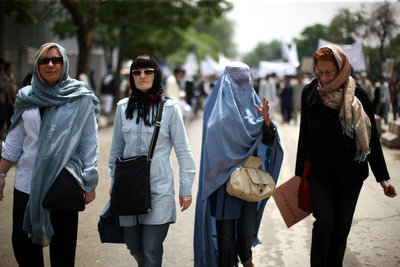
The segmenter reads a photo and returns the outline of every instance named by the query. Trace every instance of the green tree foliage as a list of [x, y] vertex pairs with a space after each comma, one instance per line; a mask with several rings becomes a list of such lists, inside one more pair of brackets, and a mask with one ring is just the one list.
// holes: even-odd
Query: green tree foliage
[[205, 20], [201, 18], [196, 21], [193, 26], [182, 32], [183, 40], [182, 38], [181, 48], [171, 55], [167, 56], [166, 60], [170, 68], [183, 65], [189, 52], [194, 52], [198, 60], [202, 60], [208, 55], [212, 56], [214, 59], [218, 59], [219, 52], [228, 57], [232, 58], [236, 56], [236, 48], [232, 40], [234, 31], [232, 22], [223, 17], [211, 21]]
[[364, 29], [367, 24], [361, 12], [352, 12], [348, 9], [341, 9], [334, 17], [331, 21], [327, 29], [327, 36], [329, 36], [329, 41], [342, 44], [352, 44], [364, 34]]
[[253, 51], [247, 54], [243, 57], [243, 61], [251, 67], [258, 67], [260, 61], [270, 61], [279, 60], [281, 57], [281, 45], [280, 41], [276, 40], [274, 40], [269, 43], [265, 43], [263, 42], [259, 43]]
[[312, 26], [310, 26], [305, 28], [301, 34], [301, 38], [295, 38], [295, 41], [297, 45], [299, 59], [301, 60], [302, 57], [312, 57], [313, 54], [317, 47], [319, 38], [326, 39], [328, 39], [327, 30], [327, 26], [325, 26], [321, 24], [316, 24]]
[[[210, 24], [216, 18], [221, 17], [223, 13], [232, 7], [228, 1], [224, 0], [216, 0], [212, 1], [208, 0], [172, 0], [168, 1], [164, 0], [128, 0], [120, 1], [116, 0], [114, 1], [104, 1], [100, 2], [98, 31], [96, 35], [96, 40], [104, 46], [111, 48], [118, 46], [119, 52], [117, 67], [117, 73], [118, 73], [123, 60], [131, 58], [140, 53], [147, 53], [152, 55], [158, 59], [164, 59], [168, 56], [177, 52], [181, 53], [193, 47], [196, 41], [189, 33], [194, 33], [190, 29], [200, 18]], [[202, 35], [197, 39], [205, 40], [208, 38]]]
[[368, 20], [368, 32], [370, 36], [374, 36], [378, 38], [379, 42], [380, 62], [382, 63], [385, 61], [384, 50], [385, 45], [388, 44], [398, 30], [399, 26], [397, 19], [397, 13], [395, 7], [396, 3], [386, 2], [377, 4], [370, 14]]
[[5, 30], [5, 16], [14, 16], [16, 24], [25, 25], [34, 25], [38, 23], [38, 19], [33, 15], [28, 12], [34, 5], [38, 0], [27, 1], [17, 0], [0, 0], [0, 57], [4, 58]]
[[[89, 73], [91, 54], [92, 46], [94, 39], [95, 28], [98, 8], [99, 0], [61, 0], [61, 2], [69, 13], [75, 29], [78, 41], [79, 51], [77, 66], [77, 76], [81, 73]], [[63, 23], [67, 23], [71, 20], [67, 19], [68, 20]], [[71, 26], [68, 30], [74, 29]], [[62, 31], [59, 35], [62, 36]], [[65, 25], [71, 25], [70, 23]]]

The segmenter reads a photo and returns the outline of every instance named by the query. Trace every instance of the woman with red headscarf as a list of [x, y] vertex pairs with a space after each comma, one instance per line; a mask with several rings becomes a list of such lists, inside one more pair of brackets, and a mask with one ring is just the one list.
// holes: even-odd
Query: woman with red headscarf
[[342, 266], [343, 259], [346, 247], [346, 241], [349, 234], [356, 205], [364, 181], [368, 176], [368, 163], [381, 186], [388, 197], [396, 197], [396, 191], [389, 181], [390, 177], [387, 169], [376, 126], [373, 111], [367, 93], [357, 84], [351, 76], [351, 66], [348, 58], [340, 47], [333, 45], [328, 45], [317, 50], [314, 54], [314, 71], [316, 78], [303, 89], [301, 104], [301, 121], [295, 175], [301, 176], [305, 162], [311, 162], [311, 168], [308, 178], [310, 185], [313, 215], [315, 219], [312, 234], [311, 257], [311, 266]]

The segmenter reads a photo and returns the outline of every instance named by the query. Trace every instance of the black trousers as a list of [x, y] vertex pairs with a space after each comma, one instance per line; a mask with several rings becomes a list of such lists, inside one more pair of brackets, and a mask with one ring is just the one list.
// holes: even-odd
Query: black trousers
[[[50, 259], [52, 267], [69, 267], [74, 266], [78, 226], [78, 212], [60, 211], [51, 211], [51, 221], [54, 231], [50, 246]], [[44, 266], [43, 253], [41, 245], [32, 243], [26, 232], [23, 229], [23, 223], [25, 210], [29, 199], [29, 195], [14, 188], [13, 217], [13, 222], [12, 243], [15, 257], [20, 267], [28, 266], [33, 267], [40, 267]]]
[[342, 184], [337, 180], [325, 180], [313, 177], [310, 177], [310, 186], [312, 201], [313, 215], [316, 219], [313, 226], [312, 234], [311, 257], [311, 267], [338, 267], [342, 266], [345, 251], [346, 247], [348, 234], [349, 234], [356, 205], [362, 187], [363, 181]]
[[251, 248], [256, 238], [257, 217], [257, 207], [258, 203], [245, 202], [241, 209], [241, 218], [236, 220], [217, 220], [216, 222], [218, 238], [219, 258], [219, 267], [228, 267], [237, 266], [237, 256], [238, 254], [242, 263], [252, 259], [252, 252]]

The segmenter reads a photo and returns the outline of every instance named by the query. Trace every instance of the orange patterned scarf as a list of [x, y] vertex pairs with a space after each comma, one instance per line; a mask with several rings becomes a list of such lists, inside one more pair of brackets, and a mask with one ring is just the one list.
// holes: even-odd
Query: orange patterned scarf
[[329, 45], [323, 46], [330, 49], [334, 55], [339, 68], [339, 72], [333, 81], [324, 86], [319, 81], [317, 90], [324, 104], [336, 109], [340, 109], [340, 119], [344, 134], [352, 138], [355, 136], [357, 151], [354, 160], [358, 162], [364, 162], [370, 152], [369, 142], [370, 144], [371, 127], [371, 123], [363, 108], [362, 104], [355, 95], [356, 84], [353, 78], [350, 76], [351, 72], [351, 65], [344, 51], [339, 47], [330, 43]]

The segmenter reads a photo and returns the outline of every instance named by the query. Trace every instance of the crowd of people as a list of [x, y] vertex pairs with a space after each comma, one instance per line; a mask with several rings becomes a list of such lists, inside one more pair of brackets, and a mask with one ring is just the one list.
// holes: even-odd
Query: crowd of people
[[[282, 123], [300, 122], [295, 175], [301, 177], [305, 163], [310, 162], [312, 167], [309, 176], [314, 221], [310, 257], [310, 266], [342, 266], [347, 240], [359, 194], [370, 167], [386, 196], [395, 197], [397, 192], [390, 181], [373, 113], [379, 114], [387, 124], [389, 109], [393, 110], [396, 120], [400, 93], [399, 82], [393, 83], [382, 77], [370, 83], [363, 74], [358, 78], [352, 78], [352, 70], [347, 56], [339, 46], [327, 45], [314, 52], [313, 76], [300, 74], [295, 77], [278, 77], [272, 74], [255, 81], [247, 64], [240, 62], [229, 62], [221, 76], [202, 79], [197, 77], [185, 78], [185, 71], [178, 67], [171, 76], [164, 80], [158, 61], [149, 54], [140, 54], [133, 59], [125, 86], [129, 87], [129, 94], [117, 102], [113, 122], [113, 132], [108, 164], [110, 177], [110, 196], [120, 193], [114, 190], [117, 161], [133, 159], [149, 152], [155, 130], [158, 136], [149, 170], [152, 209], [147, 213], [117, 215], [123, 235], [123, 241], [139, 267], [162, 266], [163, 244], [171, 224], [176, 221], [174, 178], [171, 160], [171, 152], [173, 147], [179, 164], [179, 204], [183, 212], [192, 205], [192, 187], [196, 171], [193, 155], [186, 131], [187, 124], [203, 110], [203, 133], [194, 229], [194, 267], [237, 266], [254, 267], [252, 247], [259, 244], [258, 232], [268, 198], [252, 202], [230, 195], [226, 190], [226, 184], [232, 173], [252, 156], [260, 158], [264, 170], [268, 171], [276, 182], [279, 176], [284, 153], [280, 140], [276, 113], [281, 111]], [[79, 212], [55, 208], [46, 208], [43, 203], [48, 193], [64, 171], [81, 187], [85, 205], [95, 200], [98, 177], [97, 167], [99, 146], [97, 138], [100, 103], [89, 84], [69, 77], [69, 61], [65, 49], [57, 43], [45, 43], [37, 51], [30, 84], [19, 90], [12, 73], [12, 65], [0, 60], [0, 92], [1, 126], [7, 136], [1, 153], [0, 170], [0, 201], [5, 197], [3, 193], [8, 172], [16, 163], [15, 170], [12, 241], [15, 258], [20, 266], [44, 266], [43, 247], [50, 246], [51, 266], [74, 266]], [[104, 114], [110, 117], [113, 108], [114, 76], [110, 71], [102, 80], [101, 88]], [[124, 203], [129, 206], [137, 203]]]

